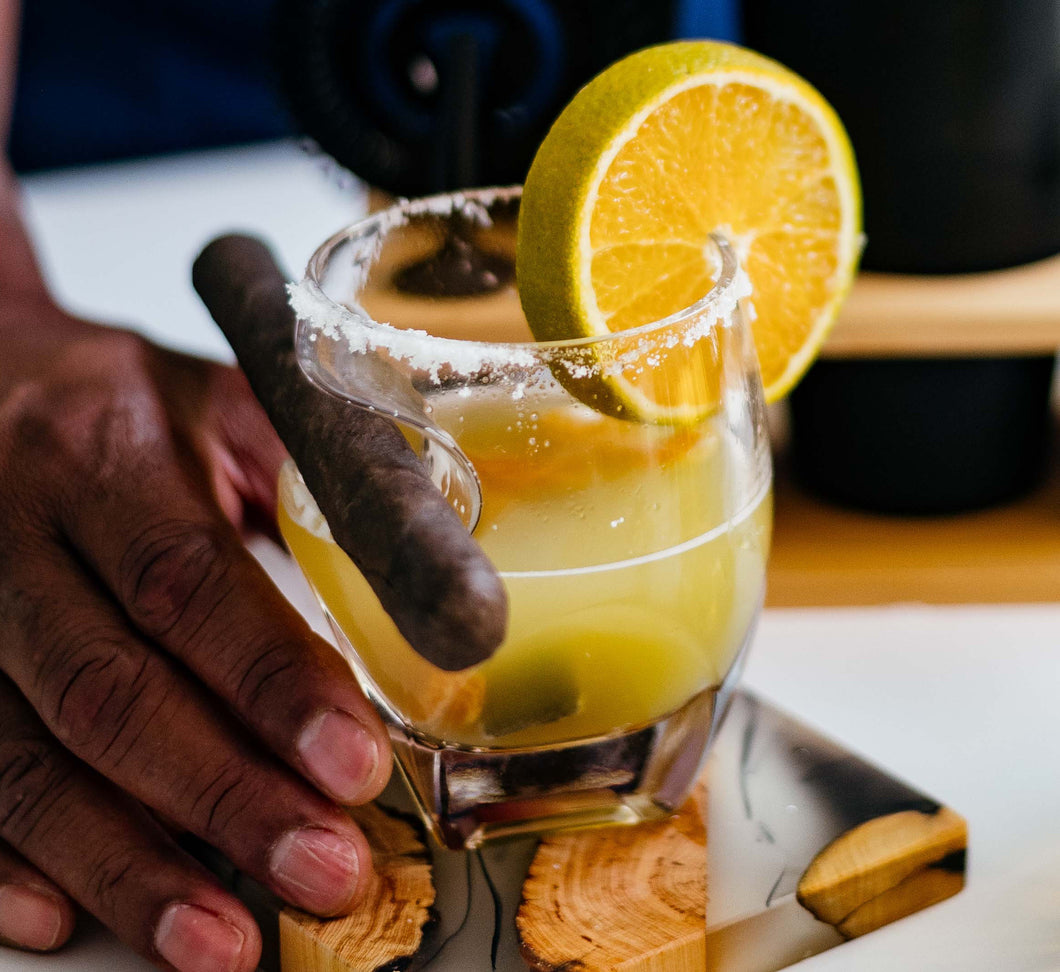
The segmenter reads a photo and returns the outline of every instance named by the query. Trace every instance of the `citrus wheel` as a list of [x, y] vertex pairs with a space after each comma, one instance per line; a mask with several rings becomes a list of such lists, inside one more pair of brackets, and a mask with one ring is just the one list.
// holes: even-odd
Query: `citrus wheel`
[[[526, 179], [519, 221], [517, 273], [520, 298], [532, 332], [538, 340], [557, 340], [619, 333], [673, 315], [705, 295], [714, 283], [718, 259], [711, 234], [722, 236], [735, 251], [752, 284], [753, 329], [767, 401], [779, 399], [794, 385], [818, 352], [852, 282], [861, 248], [861, 196], [853, 153], [841, 123], [823, 97], [804, 80], [775, 61], [738, 46], [714, 41], [683, 41], [643, 49], [617, 62], [585, 86], [562, 112], [539, 149]], [[697, 413], [694, 404], [671, 400], [657, 403], [605, 377], [596, 376], [571, 391], [602, 410], [657, 422]]]

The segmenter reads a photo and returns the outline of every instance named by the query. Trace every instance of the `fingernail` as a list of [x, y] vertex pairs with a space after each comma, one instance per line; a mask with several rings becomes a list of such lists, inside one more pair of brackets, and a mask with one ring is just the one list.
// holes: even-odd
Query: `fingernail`
[[63, 916], [60, 905], [54, 896], [23, 885], [7, 885], [0, 888], [0, 939], [20, 948], [36, 950], [48, 950], [57, 946], [62, 928]]
[[160, 956], [181, 972], [227, 972], [238, 969], [241, 964], [245, 935], [237, 927], [218, 915], [199, 907], [178, 902], [168, 906], [158, 924], [155, 936], [155, 947]]
[[357, 889], [360, 867], [358, 852], [351, 842], [330, 831], [321, 829], [304, 829], [286, 834], [277, 842], [270, 857], [270, 870], [284, 897], [307, 910], [322, 914], [330, 914], [342, 910], [352, 899]]
[[299, 752], [306, 769], [320, 785], [341, 802], [353, 802], [361, 796], [378, 769], [380, 755], [376, 742], [364, 725], [347, 713], [337, 710], [327, 710], [311, 720], [303, 730], [298, 743]]

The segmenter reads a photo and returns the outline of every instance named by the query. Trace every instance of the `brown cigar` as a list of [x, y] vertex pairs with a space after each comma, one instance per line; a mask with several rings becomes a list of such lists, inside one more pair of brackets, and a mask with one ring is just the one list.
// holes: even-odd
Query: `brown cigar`
[[298, 367], [294, 346], [294, 316], [287, 300], [284, 277], [264, 243], [246, 236], [230, 235], [211, 241], [195, 261], [192, 272], [193, 285], [229, 342], [256, 395], [295, 462], [328, 523], [335, 539], [364, 575], [405, 638], [419, 654], [441, 668], [456, 671], [487, 659], [502, 641], [507, 625], [507, 597], [496, 571], [432, 481], [398, 429], [390, 421], [335, 398], [312, 385]]

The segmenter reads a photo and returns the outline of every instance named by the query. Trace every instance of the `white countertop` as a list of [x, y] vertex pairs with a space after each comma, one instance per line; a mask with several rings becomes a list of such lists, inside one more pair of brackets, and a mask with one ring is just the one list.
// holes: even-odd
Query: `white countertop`
[[[800, 972], [938, 970], [969, 972], [1046, 972], [1060, 969], [1060, 594], [1051, 605], [767, 610], [755, 639], [746, 684], [968, 818], [970, 831], [968, 886], [953, 899], [794, 966]], [[292, 275], [299, 272], [316, 243], [363, 211], [364, 195], [356, 185], [343, 187], [325, 164], [288, 143], [39, 176], [26, 180], [28, 208], [52, 285], [71, 308], [90, 317], [125, 322], [170, 346], [223, 359], [232, 356], [190, 287], [190, 263], [205, 241], [232, 228], [263, 234]], [[0, 971], [133, 972], [151, 967], [87, 920], [72, 942], [59, 956], [38, 957], [0, 949]], [[295, 572], [273, 548], [259, 551], [279, 583], [301, 607], [312, 608]]]

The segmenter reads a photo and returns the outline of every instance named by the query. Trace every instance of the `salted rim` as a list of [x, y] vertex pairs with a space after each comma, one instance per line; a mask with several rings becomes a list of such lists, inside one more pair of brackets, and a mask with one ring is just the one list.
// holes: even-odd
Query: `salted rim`
[[626, 330], [553, 341], [505, 342], [475, 341], [441, 337], [422, 330], [396, 328], [387, 323], [375, 321], [366, 312], [335, 301], [324, 292], [320, 282], [334, 250], [345, 242], [366, 238], [375, 239], [375, 251], [354, 270], [354, 296], [360, 290], [377, 259], [382, 242], [391, 231], [424, 216], [448, 217], [456, 213], [483, 226], [492, 223], [488, 210], [497, 203], [521, 198], [521, 185], [470, 190], [409, 200], [405, 199], [332, 235], [310, 256], [302, 282], [288, 284], [290, 304], [301, 321], [334, 337], [344, 335], [353, 347], [383, 348], [396, 357], [424, 365], [440, 361], [470, 369], [490, 364], [526, 365], [561, 352], [593, 347], [615, 340], [624, 342], [684, 323], [699, 325], [684, 340], [700, 338], [719, 326], [730, 326], [738, 301], [751, 295], [750, 279], [739, 265], [730, 243], [719, 233], [709, 234], [719, 256], [719, 276], [711, 290], [692, 304], [661, 319]]

